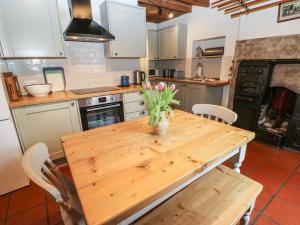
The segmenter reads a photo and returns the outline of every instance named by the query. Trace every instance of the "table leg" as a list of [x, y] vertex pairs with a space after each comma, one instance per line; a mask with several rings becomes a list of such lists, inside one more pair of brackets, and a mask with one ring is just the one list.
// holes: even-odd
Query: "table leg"
[[232, 158], [232, 166], [233, 170], [234, 170], [239, 173], [240, 173], [240, 168], [242, 164], [243, 160], [244, 162], [246, 152], [247, 144], [243, 145], [239, 150], [239, 153]]
[[241, 221], [241, 225], [248, 225], [250, 221], [251, 217], [251, 214], [254, 208], [255, 202], [253, 202], [253, 204], [251, 206], [248, 210], [243, 217]]

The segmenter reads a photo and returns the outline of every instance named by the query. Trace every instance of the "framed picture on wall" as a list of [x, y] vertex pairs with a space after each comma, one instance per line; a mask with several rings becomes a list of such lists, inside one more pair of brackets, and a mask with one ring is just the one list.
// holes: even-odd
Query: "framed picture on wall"
[[278, 18], [278, 22], [282, 22], [291, 20], [298, 19], [300, 18], [300, 0], [293, 0], [286, 2], [282, 3], [279, 5]]

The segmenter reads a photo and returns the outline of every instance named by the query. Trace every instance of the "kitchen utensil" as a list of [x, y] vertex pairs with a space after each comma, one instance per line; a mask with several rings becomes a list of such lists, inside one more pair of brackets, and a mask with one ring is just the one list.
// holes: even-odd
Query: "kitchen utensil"
[[47, 67], [43, 68], [43, 71], [46, 83], [51, 84], [52, 84], [52, 91], [54, 92], [61, 91], [65, 90], [66, 82], [65, 83], [64, 69], [61, 67]]
[[224, 53], [224, 47], [215, 47], [213, 48], [206, 48], [203, 52], [203, 56], [222, 56]]
[[22, 94], [21, 95], [21, 90], [19, 84], [17, 76], [15, 76], [10, 72], [5, 72], [7, 73], [3, 73], [4, 79], [7, 89], [7, 91], [10, 101], [15, 101], [19, 100]]
[[51, 92], [52, 86], [52, 84], [31, 84], [33, 85], [28, 85], [24, 86], [24, 88], [28, 93], [29, 94], [36, 97], [46, 96], [47, 95]]
[[128, 87], [129, 85], [129, 76], [124, 75], [122, 76], [121, 77], [121, 86], [124, 87]]
[[138, 85], [142, 84], [143, 80], [144, 82], [146, 78], [146, 76], [145, 72], [138, 70], [136, 70], [133, 72], [134, 76], [134, 84]]

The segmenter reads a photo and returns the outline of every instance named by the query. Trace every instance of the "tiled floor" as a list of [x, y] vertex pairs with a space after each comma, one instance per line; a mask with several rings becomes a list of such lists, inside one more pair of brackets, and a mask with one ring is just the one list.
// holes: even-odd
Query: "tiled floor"
[[[246, 157], [242, 169], [242, 173], [258, 181], [264, 185], [264, 190], [258, 198], [255, 209], [252, 215], [252, 224], [259, 225], [300, 225], [300, 153], [287, 150], [280, 150], [254, 142], [249, 144]], [[63, 225], [59, 209], [55, 202], [38, 187], [32, 183], [30, 186], [14, 192], [10, 194], [0, 197], [0, 225], [6, 224], [11, 225]], [[68, 167], [62, 167], [63, 171], [70, 177]]]

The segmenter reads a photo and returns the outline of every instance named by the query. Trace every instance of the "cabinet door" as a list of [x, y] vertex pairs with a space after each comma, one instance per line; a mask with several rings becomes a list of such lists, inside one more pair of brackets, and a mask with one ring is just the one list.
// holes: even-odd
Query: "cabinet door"
[[69, 101], [65, 102], [45, 104], [18, 108], [12, 110], [17, 124], [18, 130], [20, 137], [24, 150], [28, 148], [32, 145], [39, 142], [44, 142], [48, 146], [50, 155], [52, 159], [59, 158], [63, 156], [63, 148], [61, 144], [60, 138], [65, 135], [80, 131], [81, 129], [77, 103], [76, 101]]
[[164, 30], [159, 30], [158, 33], [158, 58], [161, 59], [166, 59], [167, 57], [167, 33], [166, 29], [162, 29]]
[[0, 11], [2, 26], [5, 32], [1, 39], [4, 55], [6, 57], [56, 57], [64, 55], [62, 38], [60, 28], [57, 8], [56, 1], [50, 0], [40, 0], [36, 1], [28, 0], [11, 0], [7, 1], [0, 1]]
[[153, 30], [148, 30], [148, 58], [149, 60], [153, 60], [157, 59], [157, 31]]
[[110, 32], [115, 36], [115, 40], [110, 42], [111, 46], [111, 51], [112, 57], [134, 57], [138, 58], [146, 56], [146, 17], [145, 8], [134, 6], [127, 5], [111, 2], [110, 1], [108, 6], [109, 10], [109, 20]]
[[175, 96], [174, 98], [179, 101], [180, 101], [180, 105], [178, 106], [179, 105], [174, 106], [174, 108], [179, 109], [185, 111], [186, 111], [187, 107], [187, 85], [185, 84], [181, 84], [177, 83], [175, 84], [178, 90], [178, 91]]
[[175, 27], [171, 27], [167, 29], [166, 30], [166, 35], [163, 37], [166, 39], [164, 43], [165, 43], [166, 47], [166, 58], [169, 59], [176, 59], [177, 57], [178, 39], [178, 31], [177, 26], [173, 26]]
[[291, 120], [289, 125], [288, 132], [287, 146], [296, 150], [299, 150], [300, 152], [300, 119], [294, 119], [292, 120]]
[[192, 113], [192, 107], [196, 104], [200, 104], [205, 102], [205, 95], [204, 97], [205, 91], [205, 86], [203, 85], [189, 85], [191, 84], [187, 85], [187, 96], [186, 111]]
[[243, 102], [236, 101], [234, 104], [233, 111], [237, 113], [238, 117], [237, 121], [234, 124], [234, 126], [244, 129], [253, 131], [256, 130], [260, 111], [260, 105], [250, 104], [248, 103], [250, 102]]

